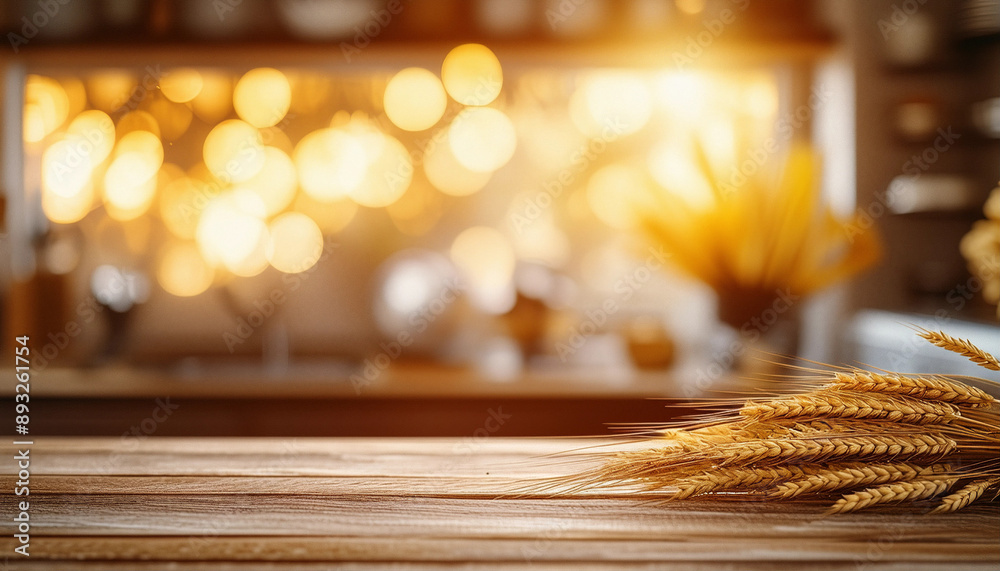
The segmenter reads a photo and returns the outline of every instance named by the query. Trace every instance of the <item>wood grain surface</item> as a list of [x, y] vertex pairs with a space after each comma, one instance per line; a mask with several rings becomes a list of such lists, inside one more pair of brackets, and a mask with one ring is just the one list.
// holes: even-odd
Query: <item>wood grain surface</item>
[[[3, 569], [303, 569], [475, 569], [997, 569], [1000, 565], [1000, 506], [995, 501], [954, 514], [925, 516], [926, 505], [822, 518], [824, 502], [729, 501], [656, 502], [656, 497], [615, 492], [581, 493], [559, 497], [517, 494], [526, 480], [566, 474], [587, 464], [553, 454], [606, 441], [539, 439], [287, 439], [131, 438], [37, 438], [31, 448], [30, 498], [31, 536], [29, 559], [13, 553], [15, 501], [16, 461], [1, 462]], [[12, 459], [16, 447], [5, 443], [3, 455]]]

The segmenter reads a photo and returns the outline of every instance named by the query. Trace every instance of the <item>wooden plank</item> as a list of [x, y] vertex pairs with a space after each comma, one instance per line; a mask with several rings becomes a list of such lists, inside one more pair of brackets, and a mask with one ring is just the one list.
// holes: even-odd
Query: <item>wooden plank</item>
[[[595, 561], [611, 559], [623, 562], [688, 561], [708, 563], [795, 560], [801, 565], [806, 562], [867, 562], [871, 546], [866, 540], [848, 543], [824, 540], [812, 542], [762, 542], [750, 547], [733, 543], [701, 540], [683, 541], [616, 541], [596, 539], [555, 540], [547, 538], [510, 539], [496, 538], [486, 541], [446, 538], [281, 537], [263, 541], [256, 537], [175, 537], [138, 539], [126, 537], [81, 537], [39, 538], [31, 547], [38, 550], [33, 558], [104, 560], [113, 559], [179, 561], [419, 561], [443, 563], [486, 562], [515, 562], [536, 563], [566, 561]], [[997, 549], [979, 545], [952, 555], [949, 544], [925, 542], [909, 546], [904, 550], [886, 549], [879, 559], [889, 561], [955, 563], [980, 561], [985, 557], [998, 556]], [[0, 548], [11, 547], [13, 540], [3, 539]]]
[[[489, 500], [464, 498], [407, 496], [402, 488], [397, 495], [351, 494], [333, 496], [257, 495], [250, 490], [244, 495], [39, 495], [31, 505], [35, 534], [48, 535], [160, 536], [165, 535], [252, 535], [269, 536], [314, 535], [404, 537], [419, 534], [441, 537], [531, 537], [557, 531], [560, 538], [642, 540], [709, 538], [736, 540], [776, 539], [864, 541], [872, 537], [904, 536], [909, 541], [950, 541], [966, 545], [997, 542], [996, 529], [1000, 528], [1000, 516], [996, 504], [979, 506], [954, 514], [922, 516], [923, 509], [908, 507], [858, 513], [843, 517], [822, 517], [823, 503], [692, 501], [659, 506], [626, 498], [524, 499]], [[13, 497], [0, 498], [0, 508], [7, 514], [13, 512]], [[13, 532], [13, 522], [0, 521], [0, 532]]]
[[[872, 569], [952, 567], [964, 563], [970, 569], [995, 568], [1000, 562], [1000, 504], [980, 504], [960, 513], [926, 516], [922, 505], [822, 518], [825, 502], [689, 501], [660, 505], [618, 490], [567, 497], [512, 497], [508, 492], [527, 478], [569, 473], [581, 467], [554, 453], [609, 441], [577, 439], [164, 439], [38, 438], [31, 449], [32, 560], [216, 562], [204, 569], [228, 568], [233, 561], [352, 562], [364, 569], [392, 563], [520, 568], [527, 566], [587, 568], [587, 564], [617, 563], [619, 568], [642, 568], [662, 561], [685, 562], [691, 569], [752, 568], [751, 562], [794, 562], [854, 568], [859, 562]], [[0, 544], [9, 554], [14, 545], [12, 520], [0, 520]], [[17, 497], [0, 496], [0, 513], [13, 513]], [[0, 485], [11, 490], [15, 477], [7, 461]], [[13, 455], [16, 446], [4, 443], [0, 449]], [[649, 444], [624, 443], [627, 448]]]

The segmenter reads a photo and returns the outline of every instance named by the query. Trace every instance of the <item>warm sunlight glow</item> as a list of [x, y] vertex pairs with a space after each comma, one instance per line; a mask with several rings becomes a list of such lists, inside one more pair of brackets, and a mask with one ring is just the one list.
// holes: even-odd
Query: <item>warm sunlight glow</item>
[[266, 268], [268, 262], [265, 254], [268, 241], [268, 229], [263, 220], [264, 206], [260, 199], [253, 193], [246, 191], [235, 191], [217, 197], [211, 200], [202, 213], [196, 232], [196, 239], [199, 249], [206, 261], [215, 266], [221, 266], [238, 276], [249, 277], [258, 274]]
[[98, 110], [87, 110], [76, 116], [70, 123], [67, 130], [66, 140], [73, 146], [80, 156], [88, 161], [91, 167], [96, 167], [109, 155], [115, 143], [116, 133], [114, 122], [106, 113]]
[[447, 98], [440, 80], [431, 72], [423, 68], [411, 67], [401, 71], [391, 78], [386, 87], [383, 100], [386, 114], [395, 125], [404, 130], [411, 131], [422, 131], [435, 125], [443, 116], [447, 103]]
[[323, 251], [323, 235], [317, 224], [309, 217], [303, 214], [295, 212], [289, 212], [279, 216], [273, 220], [269, 226], [269, 239], [266, 250], [267, 259], [274, 268], [286, 273], [298, 273], [309, 269], [317, 263]]
[[70, 103], [66, 91], [58, 82], [50, 78], [34, 75], [29, 75], [26, 82], [24, 96], [24, 138], [27, 143], [38, 143], [66, 121]]
[[108, 167], [104, 179], [104, 197], [108, 207], [109, 215], [118, 220], [128, 220], [143, 214], [149, 207], [154, 197], [157, 184], [157, 173], [163, 158], [142, 152], [132, 151], [117, 156]]
[[232, 108], [232, 83], [228, 75], [220, 72], [208, 71], [202, 71], [202, 87], [198, 94], [190, 103], [195, 114], [209, 125], [213, 125], [222, 120], [229, 114]]
[[277, 124], [284, 118], [288, 111], [291, 99], [291, 88], [288, 80], [282, 72], [272, 68], [257, 68], [246, 73], [236, 84], [233, 95], [234, 107], [239, 117], [248, 123], [258, 128], [269, 127]]
[[492, 172], [479, 172], [473, 171], [463, 166], [454, 155], [446, 136], [435, 139], [435, 144], [431, 145], [424, 156], [423, 168], [427, 178], [435, 188], [446, 194], [454, 196], [466, 196], [476, 193], [488, 183], [492, 176]]
[[159, 81], [160, 89], [166, 98], [176, 103], [185, 103], [193, 100], [202, 90], [204, 83], [202, 76], [197, 70], [190, 68], [178, 68], [172, 70], [163, 76]]
[[265, 155], [260, 133], [252, 126], [240, 120], [227, 120], [214, 127], [206, 137], [203, 149], [205, 164], [213, 176], [224, 183], [246, 181], [258, 174], [265, 164]]
[[409, 154], [405, 146], [393, 137], [382, 134], [383, 140], [380, 145], [373, 141], [373, 145], [381, 147], [381, 151], [367, 167], [365, 178], [359, 186], [351, 192], [350, 197], [360, 205], [375, 208], [385, 207], [393, 203], [401, 197], [412, 181], [413, 169]]
[[513, 248], [501, 232], [493, 228], [482, 226], [474, 226], [465, 230], [455, 238], [450, 249], [450, 258], [463, 273], [470, 286], [470, 296], [482, 309], [497, 313], [507, 310], [513, 302], [512, 280], [516, 262]]
[[214, 280], [214, 271], [204, 260], [195, 244], [188, 242], [173, 241], [164, 246], [160, 254], [156, 271], [157, 280], [163, 289], [173, 295], [183, 297], [195, 296], [207, 290]]
[[495, 54], [488, 47], [478, 44], [466, 44], [454, 48], [446, 57], [442, 66], [442, 81], [447, 92], [454, 100], [465, 105], [483, 106], [490, 103], [497, 98], [502, 88], [503, 78], [501, 65]]
[[347, 196], [361, 184], [367, 173], [368, 157], [361, 141], [353, 135], [341, 129], [328, 128], [311, 132], [298, 143], [293, 154], [300, 184], [304, 192], [319, 201], [331, 201]]
[[636, 208], [634, 197], [649, 192], [646, 176], [640, 169], [627, 164], [613, 164], [604, 167], [594, 173], [589, 179], [586, 190], [588, 203], [592, 211], [602, 222], [616, 229], [629, 229], [634, 227]]
[[294, 197], [297, 186], [297, 175], [295, 166], [291, 159], [280, 149], [273, 147], [264, 147], [265, 160], [264, 165], [258, 174], [239, 185], [253, 192], [259, 196], [264, 204], [267, 216], [272, 216], [284, 210], [291, 202]]
[[570, 99], [570, 111], [573, 122], [580, 132], [592, 138], [612, 139], [639, 131], [648, 123], [652, 110], [651, 95], [645, 80], [634, 73], [622, 71], [598, 73], [585, 78]]
[[491, 108], [466, 108], [454, 119], [449, 128], [448, 135], [450, 149], [459, 163], [467, 169], [477, 172], [492, 172], [505, 165], [513, 156], [517, 143], [515, 129], [509, 118], [501, 111]]

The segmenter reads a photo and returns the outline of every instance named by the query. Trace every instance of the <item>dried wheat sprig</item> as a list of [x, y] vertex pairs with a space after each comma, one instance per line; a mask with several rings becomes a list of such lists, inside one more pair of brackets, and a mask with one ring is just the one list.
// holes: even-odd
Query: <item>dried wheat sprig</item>
[[923, 467], [910, 463], [896, 463], [867, 465], [858, 463], [843, 465], [830, 465], [800, 479], [778, 483], [768, 495], [773, 498], [790, 499], [804, 494], [820, 493], [862, 486], [878, 485], [915, 479], [920, 473]]
[[673, 480], [653, 482], [649, 489], [658, 489], [669, 485], [676, 486], [679, 490], [672, 499], [684, 499], [692, 496], [753, 486], [769, 486], [779, 482], [793, 478], [801, 478], [813, 473], [809, 466], [790, 465], [788, 466], [719, 468], [704, 472], [695, 476]]
[[991, 354], [979, 348], [969, 341], [964, 339], [957, 338], [940, 331], [932, 331], [924, 329], [919, 329], [916, 334], [927, 340], [934, 345], [964, 356], [974, 363], [983, 367], [989, 370], [1000, 371], [1000, 360]]
[[960, 416], [958, 408], [948, 403], [913, 399], [906, 397], [848, 391], [829, 391], [790, 396], [766, 401], [747, 401], [740, 411], [741, 416], [764, 420], [774, 418], [801, 418], [832, 417], [866, 419], [883, 419], [888, 421], [915, 424], [941, 424]]
[[857, 371], [852, 373], [834, 373], [834, 380], [827, 385], [827, 389], [832, 389], [902, 395], [909, 397], [953, 403], [958, 405], [978, 408], [987, 407], [997, 402], [991, 395], [975, 387], [940, 377], [913, 376], [892, 374], [883, 374]]
[[929, 513], [933, 514], [954, 512], [964, 508], [981, 498], [989, 488], [1000, 484], [1000, 477], [993, 477], [974, 481], [968, 484], [956, 492], [949, 495], [943, 498], [942, 502]]
[[934, 497], [946, 491], [957, 482], [957, 478], [928, 477], [882, 485], [859, 492], [845, 495], [835, 503], [827, 510], [827, 514], [848, 513], [871, 507], [882, 503], [913, 501]]
[[904, 460], [938, 458], [954, 452], [958, 447], [957, 442], [937, 432], [921, 434], [874, 434], [861, 436], [820, 434], [800, 437], [757, 440], [731, 445], [721, 446], [692, 455], [679, 454], [670, 458], [670, 462], [702, 460], [728, 466], [758, 462], [770, 464], [780, 462], [812, 462], [866, 460]]

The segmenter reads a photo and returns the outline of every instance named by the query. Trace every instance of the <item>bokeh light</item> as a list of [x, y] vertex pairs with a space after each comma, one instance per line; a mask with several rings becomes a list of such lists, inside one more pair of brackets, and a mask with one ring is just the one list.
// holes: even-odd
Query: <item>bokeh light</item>
[[228, 120], [220, 123], [210, 131], [205, 140], [203, 156], [205, 165], [214, 177], [223, 182], [240, 182], [248, 180], [258, 174], [263, 167], [266, 159], [260, 133], [252, 126], [240, 120]]
[[145, 110], [135, 110], [122, 115], [119, 119], [116, 125], [116, 133], [119, 140], [132, 131], [147, 131], [153, 133], [158, 139], [160, 136], [160, 127], [154, 116]]
[[368, 157], [362, 144], [355, 136], [341, 129], [328, 128], [314, 131], [303, 138], [296, 147], [293, 156], [302, 190], [318, 201], [330, 201], [339, 199], [348, 195], [362, 183], [367, 173]]
[[612, 139], [639, 131], [648, 123], [652, 112], [652, 100], [648, 86], [642, 77], [634, 73], [622, 71], [597, 73], [584, 78], [570, 99], [570, 112], [573, 122], [580, 132], [592, 138], [602, 137], [608, 139]]
[[202, 90], [204, 82], [202, 76], [197, 70], [190, 68], [178, 68], [172, 70], [159, 79], [159, 84], [160, 88], [165, 97], [169, 100], [176, 103], [185, 103], [193, 100]]
[[513, 156], [517, 144], [515, 128], [509, 118], [501, 111], [491, 108], [474, 108], [464, 109], [453, 121], [448, 130], [448, 138], [451, 151], [459, 163], [469, 170], [477, 172], [492, 172], [506, 164]]
[[49, 220], [56, 223], [69, 224], [82, 220], [92, 209], [95, 201], [95, 191], [92, 184], [87, 184], [81, 188], [79, 192], [70, 196], [64, 196], [56, 194], [49, 189], [43, 186], [41, 200], [43, 212]]
[[265, 210], [262, 201], [253, 192], [237, 190], [220, 195], [210, 200], [202, 212], [196, 232], [196, 242], [205, 260], [210, 264], [217, 267], [224, 267], [237, 276], [250, 277], [261, 273], [267, 267], [266, 249], [268, 241], [268, 229], [263, 219]]
[[709, 207], [715, 202], [712, 190], [708, 183], [698, 169], [697, 162], [688, 147], [682, 146], [674, 141], [663, 141], [652, 148], [648, 157], [649, 170], [656, 182], [675, 197], [680, 199], [691, 208], [702, 209]]
[[99, 110], [109, 113], [115, 112], [129, 101], [136, 86], [136, 81], [131, 73], [119, 70], [109, 70], [92, 74], [87, 78], [86, 83], [88, 98], [92, 106]]
[[368, 166], [364, 179], [350, 194], [351, 198], [360, 205], [375, 208], [385, 207], [394, 203], [400, 198], [410, 185], [413, 173], [413, 166], [408, 152], [405, 146], [393, 137], [386, 135], [382, 135], [381, 151]]
[[202, 182], [186, 176], [182, 176], [165, 185], [159, 196], [159, 214], [164, 224], [171, 233], [179, 238], [190, 240], [195, 238], [197, 226], [201, 216], [202, 208], [210, 195], [208, 190]]
[[66, 91], [58, 82], [51, 78], [35, 75], [29, 75], [26, 81], [24, 96], [24, 140], [29, 143], [39, 142], [64, 123], [68, 116], [70, 103]]
[[443, 193], [454, 196], [467, 196], [475, 193], [482, 189], [489, 181], [492, 175], [491, 171], [483, 172], [477, 172], [469, 169], [462, 165], [455, 156], [445, 135], [435, 137], [435, 143], [428, 148], [424, 156], [423, 167], [425, 174], [432, 185]]
[[280, 149], [268, 146], [264, 147], [265, 161], [263, 166], [258, 174], [241, 184], [241, 186], [257, 194], [261, 199], [265, 207], [266, 216], [272, 216], [284, 210], [291, 202], [294, 197], [297, 186], [297, 175], [295, 166], [291, 159]]
[[592, 175], [588, 181], [586, 191], [587, 201], [594, 214], [603, 222], [613, 228], [620, 229], [629, 229], [635, 226], [638, 202], [636, 198], [650, 192], [645, 173], [638, 168], [627, 164], [613, 164], [601, 168]]
[[173, 241], [166, 244], [161, 250], [156, 270], [157, 281], [164, 290], [173, 295], [183, 297], [195, 296], [207, 290], [212, 284], [214, 277], [214, 270], [205, 262], [196, 245], [190, 242]]
[[288, 80], [282, 72], [272, 68], [257, 68], [246, 73], [236, 84], [233, 95], [234, 108], [241, 119], [258, 128], [269, 127], [277, 124], [284, 118], [288, 111], [291, 100], [291, 88]]
[[483, 106], [490, 103], [497, 98], [501, 90], [503, 81], [502, 67], [496, 55], [487, 47], [479, 44], [465, 44], [455, 48], [448, 53], [442, 65], [442, 80], [447, 93], [456, 101], [465, 105]]
[[462, 272], [470, 286], [470, 297], [481, 309], [493, 313], [502, 313], [512, 306], [514, 299], [513, 287], [512, 283], [516, 261], [513, 248], [503, 234], [496, 229], [484, 226], [474, 226], [465, 230], [456, 237], [450, 248], [450, 258]]
[[295, 198], [292, 207], [294, 211], [306, 214], [315, 221], [323, 233], [328, 235], [337, 233], [344, 229], [353, 219], [359, 209], [358, 204], [351, 200], [345, 198], [340, 200], [320, 202], [305, 193], [298, 193]]
[[135, 151], [130, 151], [116, 157], [109, 166], [104, 176], [104, 197], [109, 215], [118, 220], [128, 220], [143, 214], [149, 207], [154, 197], [157, 184], [157, 174], [162, 157]]
[[65, 139], [56, 142], [47, 147], [42, 156], [41, 178], [43, 190], [61, 197], [70, 198], [82, 192], [86, 186], [91, 185], [92, 166], [88, 157], [81, 148], [79, 139]]
[[323, 235], [317, 224], [307, 215], [295, 212], [288, 212], [277, 217], [269, 224], [269, 239], [266, 250], [266, 256], [270, 264], [280, 271], [287, 273], [298, 273], [309, 269], [317, 263], [323, 251]]
[[444, 213], [443, 203], [445, 198], [428, 184], [413, 184], [397, 201], [387, 207], [386, 210], [396, 228], [401, 232], [410, 236], [422, 236], [434, 228]]
[[186, 105], [172, 102], [165, 98], [155, 98], [148, 105], [149, 112], [156, 121], [160, 129], [163, 139], [170, 141], [176, 140], [182, 136], [190, 126], [193, 115], [191, 109]]
[[385, 112], [393, 124], [404, 130], [411, 131], [421, 131], [429, 128], [436, 124], [444, 114], [447, 104], [447, 97], [440, 80], [431, 72], [422, 68], [412, 67], [404, 69], [391, 78], [386, 87], [383, 99]]
[[209, 125], [213, 125], [226, 118], [232, 109], [232, 92], [233, 88], [231, 79], [225, 73], [214, 71], [203, 71], [201, 72], [202, 80], [202, 87], [198, 94], [190, 103], [195, 114]]
[[119, 140], [114, 150], [114, 156], [118, 157], [128, 153], [138, 153], [147, 157], [156, 164], [157, 169], [162, 164], [164, 157], [164, 152], [162, 144], [155, 134], [147, 131], [137, 130], [128, 133]]
[[66, 140], [77, 149], [80, 154], [86, 158], [92, 169], [104, 161], [113, 149], [116, 137], [116, 130], [113, 120], [104, 112], [97, 110], [87, 110], [76, 116], [70, 123], [67, 129]]

